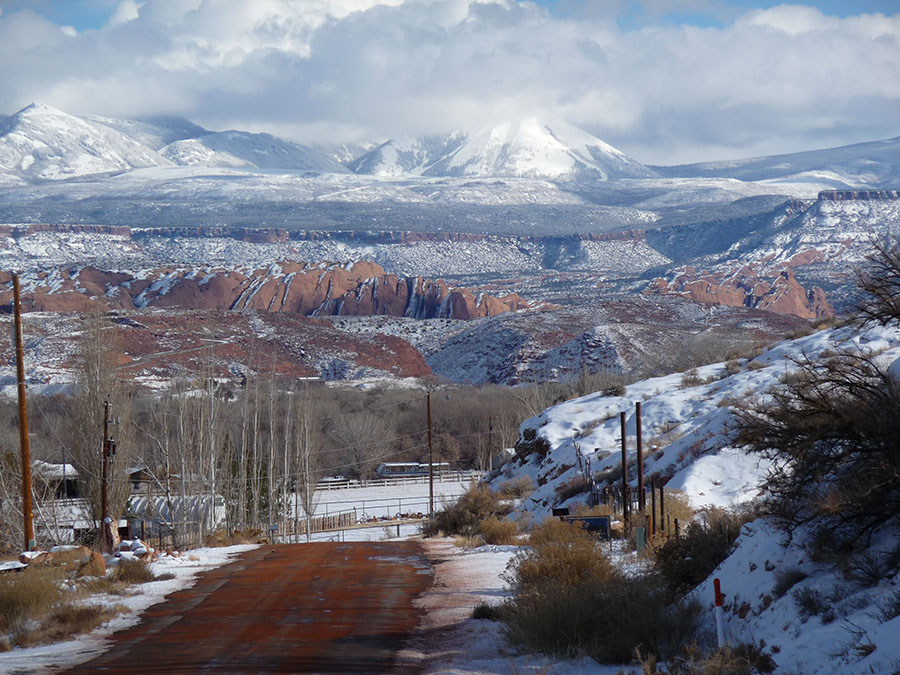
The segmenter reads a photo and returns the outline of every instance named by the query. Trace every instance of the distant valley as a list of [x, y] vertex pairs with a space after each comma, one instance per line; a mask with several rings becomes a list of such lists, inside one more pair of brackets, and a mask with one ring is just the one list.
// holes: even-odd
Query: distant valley
[[[750, 343], [772, 339], [852, 306], [853, 272], [874, 242], [896, 234], [900, 223], [900, 139], [776, 157], [671, 167], [645, 166], [576, 126], [528, 119], [446, 136], [312, 146], [241, 131], [212, 132], [181, 119], [124, 120], [74, 116], [38, 103], [0, 122], [0, 269], [22, 272], [26, 308], [44, 344], [56, 344], [49, 312], [108, 310], [118, 331], [144, 332], [122, 359], [148, 365], [143, 377], [171, 377], [171, 368], [152, 363], [172, 340], [189, 346], [196, 319], [208, 334], [238, 331], [236, 322], [255, 322], [258, 339], [277, 328], [302, 333], [320, 349], [284, 355], [298, 372], [345, 380], [438, 376], [455, 382], [510, 383], [570, 377], [582, 369], [628, 371], [707, 332], [720, 342]], [[71, 380], [63, 363], [33, 375], [46, 386]], [[219, 359], [223, 374], [249, 369], [247, 358]], [[0, 281], [0, 302], [9, 302], [8, 277]]]

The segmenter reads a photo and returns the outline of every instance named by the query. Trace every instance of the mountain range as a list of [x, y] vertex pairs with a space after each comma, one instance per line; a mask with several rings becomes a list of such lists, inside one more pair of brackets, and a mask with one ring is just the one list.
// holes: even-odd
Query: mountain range
[[267, 134], [232, 130], [212, 132], [184, 119], [169, 117], [127, 120], [98, 116], [74, 116], [44, 104], [32, 104], [0, 122], [0, 185], [21, 185], [101, 174], [111, 174], [152, 167], [196, 167], [393, 177], [468, 178], [518, 178], [583, 183], [613, 182], [625, 179], [725, 179], [753, 182], [763, 181], [811, 183], [819, 187], [882, 188], [894, 185], [900, 176], [900, 138], [781, 156], [665, 167], [644, 165], [582, 129], [565, 122], [525, 118], [470, 131], [455, 131], [442, 135], [417, 138], [395, 138], [383, 142], [352, 145], [302, 145]]

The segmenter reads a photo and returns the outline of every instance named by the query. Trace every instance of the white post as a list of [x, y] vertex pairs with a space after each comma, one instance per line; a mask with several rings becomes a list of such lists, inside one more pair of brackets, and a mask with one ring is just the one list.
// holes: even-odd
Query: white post
[[721, 648], [725, 646], [724, 623], [724, 611], [723, 606], [724, 596], [721, 591], [720, 580], [716, 577], [714, 581], [715, 605], [714, 609], [715, 615], [718, 647]]

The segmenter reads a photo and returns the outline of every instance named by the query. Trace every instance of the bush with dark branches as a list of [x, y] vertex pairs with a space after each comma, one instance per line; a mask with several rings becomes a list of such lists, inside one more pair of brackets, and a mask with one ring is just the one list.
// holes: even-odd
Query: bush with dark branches
[[842, 353], [825, 360], [800, 359], [795, 361], [796, 373], [771, 392], [769, 401], [739, 412], [741, 443], [774, 461], [775, 466], [764, 487], [769, 498], [765, 508], [789, 533], [799, 526], [811, 525], [817, 545], [822, 551], [845, 551], [866, 543], [879, 528], [895, 519], [900, 510], [900, 435], [896, 432], [900, 419], [900, 386], [867, 355]]
[[[828, 358], [810, 359], [805, 356], [794, 361], [795, 371], [771, 392], [768, 400], [737, 413], [740, 421], [739, 442], [773, 460], [776, 465], [764, 488], [769, 497], [766, 508], [789, 533], [799, 526], [811, 526], [814, 546], [819, 553], [846, 552], [868, 544], [875, 533], [884, 526], [897, 523], [900, 506], [900, 384], [868, 353], [846, 350]], [[856, 276], [860, 293], [855, 324], [900, 325], [900, 244], [876, 244], [865, 269]]]
[[857, 285], [863, 294], [857, 304], [857, 318], [863, 323], [871, 323], [886, 325], [900, 323], [900, 245], [881, 242], [876, 242], [872, 253], [866, 258], [868, 266], [857, 274]]

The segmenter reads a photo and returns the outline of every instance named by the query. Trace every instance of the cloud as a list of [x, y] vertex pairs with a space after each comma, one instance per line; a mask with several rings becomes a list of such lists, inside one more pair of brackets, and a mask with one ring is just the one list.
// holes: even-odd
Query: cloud
[[[656, 24], [637, 30], [622, 30], [606, 15], [555, 15], [532, 3], [508, 0], [186, 0], [124, 0], [103, 29], [64, 34], [58, 26], [27, 10], [0, 14], [0, 97], [15, 110], [37, 99], [71, 112], [129, 116], [178, 113], [213, 128], [242, 128], [288, 134], [301, 141], [336, 140], [350, 133], [371, 138], [481, 127], [502, 119], [534, 115], [566, 118], [644, 161], [662, 163], [771, 153], [897, 135], [896, 111], [900, 97], [900, 15], [827, 16], [815, 8], [788, 5], [745, 13], [718, 29]], [[649, 9], [713, 7], [707, 0], [645, 2]]]

